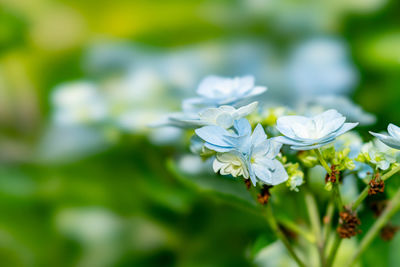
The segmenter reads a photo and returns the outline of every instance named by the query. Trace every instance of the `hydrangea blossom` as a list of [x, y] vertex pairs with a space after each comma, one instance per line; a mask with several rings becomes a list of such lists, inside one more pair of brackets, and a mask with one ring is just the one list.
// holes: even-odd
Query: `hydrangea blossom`
[[205, 126], [195, 131], [198, 136], [205, 141], [205, 147], [212, 150], [216, 151], [217, 155], [214, 164], [214, 170], [218, 171], [222, 174], [230, 174], [234, 176], [242, 176], [247, 179], [249, 177], [254, 186], [259, 181], [266, 184], [272, 185], [276, 185], [286, 181], [288, 176], [281, 162], [276, 159], [282, 145], [268, 138], [260, 124], [258, 124], [252, 133], [251, 126], [247, 119], [241, 119], [234, 122], [234, 132], [229, 131], [219, 126]]
[[187, 128], [197, 128], [202, 126], [211, 125], [215, 125], [220, 126], [226, 129], [231, 128], [233, 125], [234, 121], [242, 118], [250, 114], [257, 108], [258, 102], [254, 102], [250, 104], [237, 109], [231, 106], [225, 105], [215, 108], [208, 108], [200, 112], [196, 115], [184, 114], [181, 113], [169, 116], [169, 120], [170, 124], [180, 127]]
[[388, 146], [395, 149], [399, 149], [400, 151], [400, 127], [397, 126], [393, 124], [389, 124], [388, 127], [388, 131], [389, 135], [387, 135], [371, 132], [369, 133], [376, 137], [383, 143]]
[[97, 86], [92, 83], [83, 81], [81, 82], [75, 82], [67, 83], [57, 86], [52, 93], [51, 99], [55, 110], [54, 115], [54, 120], [56, 124], [63, 125], [76, 125], [88, 123], [95, 123], [103, 121], [108, 115], [108, 109], [104, 99], [98, 90]]
[[310, 118], [311, 117], [298, 116], [296, 115], [280, 117], [277, 121], [277, 128], [284, 136], [275, 137], [275, 140], [283, 144], [291, 145], [291, 148], [295, 150], [309, 150], [321, 147], [333, 142], [335, 138], [347, 132], [357, 126], [359, 123], [345, 123], [346, 119], [345, 117], [335, 110], [331, 109], [323, 113]]
[[386, 170], [389, 169], [389, 168], [391, 164], [396, 162], [396, 153], [391, 149], [387, 147], [383, 147], [383, 145], [379, 145], [379, 143], [375, 141], [371, 141], [363, 145], [361, 149], [361, 152], [357, 159], [359, 161], [372, 164], [376, 166], [376, 169]]
[[201, 110], [208, 107], [217, 107], [223, 105], [231, 105], [236, 107], [253, 97], [262, 94], [268, 89], [262, 86], [255, 86], [253, 76], [247, 76], [231, 78], [216, 76], [209, 76], [201, 81], [196, 93], [201, 97], [192, 98], [188, 99], [183, 102], [183, 109], [188, 112], [192, 112], [197, 110]]

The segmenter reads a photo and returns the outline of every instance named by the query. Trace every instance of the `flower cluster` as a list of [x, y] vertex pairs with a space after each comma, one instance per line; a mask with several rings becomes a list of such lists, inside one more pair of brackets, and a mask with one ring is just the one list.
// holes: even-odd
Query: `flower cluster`
[[[205, 158], [212, 158], [212, 167], [215, 173], [243, 178], [254, 186], [261, 185], [275, 186], [285, 182], [289, 189], [297, 192], [304, 181], [304, 168], [311, 168], [319, 164], [321, 160], [331, 165], [328, 172], [333, 178], [327, 180], [327, 188], [331, 189], [332, 181], [336, 182], [336, 176], [347, 170], [360, 172], [359, 176], [364, 178], [366, 173], [372, 174], [374, 169], [387, 170], [396, 162], [396, 152], [392, 152], [400, 147], [400, 128], [391, 124], [388, 129], [390, 137], [382, 134], [371, 133], [384, 143], [385, 149], [376, 141], [364, 144], [359, 136], [354, 132], [347, 133], [356, 127], [358, 123], [345, 122], [347, 118], [334, 109], [330, 109], [316, 115], [309, 117], [294, 113], [283, 108], [271, 108], [258, 102], [250, 101], [266, 91], [266, 87], [255, 85], [254, 78], [249, 76], [230, 78], [214, 76], [209, 76], [202, 81], [197, 90], [198, 97], [183, 100], [183, 113], [174, 113], [169, 116], [167, 124], [182, 128], [193, 129], [195, 134], [191, 139], [191, 151]], [[283, 145], [289, 145], [292, 150], [301, 152], [297, 154], [299, 162], [288, 162], [286, 156], [282, 155], [281, 150]]]
[[[400, 128], [390, 123], [387, 134], [370, 132], [375, 139], [365, 143], [359, 134], [353, 130], [360, 122], [348, 122], [347, 118], [335, 109], [326, 109], [317, 114], [313, 113], [297, 113], [287, 107], [269, 106], [258, 97], [256, 103], [250, 100], [266, 91], [266, 87], [254, 86], [254, 78], [249, 76], [232, 78], [210, 76], [202, 81], [197, 91], [199, 97], [183, 101], [183, 112], [169, 115], [167, 124], [186, 129], [192, 135], [190, 139], [190, 150], [212, 164], [213, 171], [218, 174], [244, 180], [247, 190], [258, 189], [258, 193], [253, 195], [256, 201], [270, 210], [271, 200], [276, 192], [287, 192], [272, 188], [278, 186], [305, 195], [307, 207], [312, 227], [320, 225], [317, 205], [312, 194], [313, 173], [319, 173], [318, 185], [324, 184], [319, 188], [325, 188], [319, 194], [331, 194], [330, 200], [324, 222], [332, 224], [332, 218], [338, 218], [336, 225], [336, 238], [350, 238], [360, 233], [361, 220], [357, 213], [357, 208], [366, 197], [383, 193], [386, 186], [385, 181], [400, 170]], [[356, 183], [351, 177], [358, 177], [365, 179], [365, 188], [353, 202], [348, 203], [347, 195], [353, 186], [354, 196], [357, 192]], [[389, 240], [395, 233], [396, 228], [384, 228], [382, 237]], [[272, 230], [279, 231], [279, 222], [270, 222]], [[286, 221], [281, 224], [287, 228], [296, 223]], [[306, 266], [295, 255], [294, 257], [300, 266]], [[366, 118], [361, 124], [365, 125], [374, 118]], [[375, 231], [381, 230], [384, 225], [370, 228]], [[306, 190], [301, 190], [301, 185], [310, 183]], [[296, 227], [291, 228], [299, 234], [305, 234]], [[270, 211], [267, 215], [269, 222], [274, 215]], [[400, 204], [400, 188], [396, 195]], [[278, 237], [285, 238], [283, 234], [277, 233]], [[356, 112], [361, 113], [361, 109], [355, 108]], [[322, 262], [325, 256], [321, 254]], [[313, 232], [321, 232], [317, 229]]]

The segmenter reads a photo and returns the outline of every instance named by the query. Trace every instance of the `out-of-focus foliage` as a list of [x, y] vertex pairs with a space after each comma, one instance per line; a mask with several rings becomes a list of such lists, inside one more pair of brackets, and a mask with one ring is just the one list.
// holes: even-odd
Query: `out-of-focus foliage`
[[[232, 76], [252, 73], [262, 85], [268, 86], [267, 101], [291, 106], [304, 92], [304, 86], [319, 93], [336, 91], [351, 98], [364, 109], [378, 117], [373, 130], [384, 130], [388, 122], [400, 123], [400, 33], [399, 22], [400, 2], [395, 0], [331, 0], [327, 1], [257, 0], [242, 1], [124, 0], [107, 1], [2, 0], [0, 7], [0, 266], [234, 266], [292, 264], [277, 256], [286, 253], [274, 239], [263, 218], [253, 210], [244, 185], [219, 178], [197, 175], [205, 170], [190, 156], [180, 159], [181, 169], [164, 159], [188, 152], [180, 145], [158, 147], [154, 144], [188, 143], [186, 136], [170, 129], [156, 130], [145, 127], [167, 112], [178, 109], [181, 98], [193, 96], [198, 82], [205, 75], [213, 73]], [[101, 122], [88, 125], [68, 125], [57, 123], [54, 93], [62, 85], [90, 82], [107, 98], [110, 117]], [[376, 240], [362, 260], [364, 266], [397, 266], [400, 261], [400, 235], [390, 243]], [[279, 216], [292, 216], [305, 213], [296, 209], [296, 203], [280, 203]], [[354, 241], [345, 241], [341, 254], [354, 250]], [[362, 212], [372, 220], [363, 222], [362, 228], [368, 229], [373, 219], [372, 213], [366, 209]], [[400, 184], [399, 179], [393, 179], [387, 191], [390, 195]], [[311, 51], [317, 51], [326, 56], [307, 59], [316, 54]], [[361, 127], [361, 134], [366, 136], [367, 130]], [[348, 187], [351, 195], [355, 185]], [[181, 173], [186, 166], [188, 173]]]

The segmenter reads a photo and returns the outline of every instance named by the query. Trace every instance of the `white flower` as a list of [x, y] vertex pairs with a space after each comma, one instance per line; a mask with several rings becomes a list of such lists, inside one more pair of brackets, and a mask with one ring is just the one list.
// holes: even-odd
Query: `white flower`
[[234, 121], [242, 118], [250, 114], [257, 108], [258, 102], [254, 102], [250, 104], [236, 109], [234, 107], [225, 105], [217, 108], [209, 108], [204, 110], [200, 112], [196, 115], [176, 114], [169, 117], [169, 124], [180, 127], [189, 128], [197, 128], [202, 126], [211, 125], [216, 125], [226, 129], [231, 128], [233, 125]]
[[51, 97], [54, 108], [54, 119], [57, 124], [62, 125], [73, 125], [100, 122], [106, 118], [108, 114], [107, 106], [102, 96], [94, 84], [87, 82], [74, 82], [63, 84], [55, 88]]
[[213, 168], [214, 172], [218, 173], [218, 172], [222, 175], [231, 175], [234, 177], [238, 177], [242, 176], [247, 179], [249, 178], [249, 173], [245, 164], [238, 153], [230, 152], [232, 153], [217, 153], [216, 158], [213, 163]]
[[390, 147], [395, 149], [399, 149], [400, 151], [400, 127], [397, 126], [393, 124], [389, 124], [388, 129], [388, 131], [389, 135], [387, 135], [371, 132], [369, 133], [371, 134], [378, 138], [381, 142]]
[[254, 81], [254, 77], [250, 76], [237, 77], [233, 78], [228, 78], [216, 76], [208, 76], [201, 82], [197, 90], [197, 93], [200, 97], [188, 99], [183, 102], [183, 109], [187, 112], [191, 112], [209, 107], [218, 107], [222, 105], [231, 105], [236, 107], [243, 104], [246, 101], [253, 97], [264, 93], [268, 88], [260, 86], [255, 86]]
[[335, 138], [356, 127], [359, 123], [345, 123], [346, 118], [335, 110], [329, 110], [312, 118], [294, 115], [292, 116], [286, 116], [280, 117], [277, 121], [277, 128], [284, 136], [275, 137], [275, 140], [283, 144], [291, 145], [291, 148], [295, 150], [309, 150], [321, 147], [333, 142]]

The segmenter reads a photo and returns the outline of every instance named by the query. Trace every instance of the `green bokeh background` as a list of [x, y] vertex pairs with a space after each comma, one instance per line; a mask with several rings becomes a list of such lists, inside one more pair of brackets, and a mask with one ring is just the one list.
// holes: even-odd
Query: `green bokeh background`
[[[263, 40], [285, 47], [305, 37], [321, 34], [332, 34], [342, 37], [349, 44], [352, 60], [359, 71], [360, 81], [352, 97], [361, 106], [378, 117], [377, 125], [371, 126], [376, 131], [384, 130], [389, 121], [400, 125], [400, 1], [283, 1], [279, 7], [245, 10], [246, 1], [187, 1], [177, 0], [131, 1], [81, 0], [63, 1], [41, 0], [0, 0], [0, 266], [251, 266], [254, 246], [260, 238], [267, 243], [274, 240], [262, 217], [251, 212], [246, 205], [226, 197], [220, 197], [205, 190], [184, 182], [168, 170], [166, 161], [180, 154], [179, 148], [153, 146], [144, 135], [123, 135], [113, 147], [75, 162], [42, 165], [35, 162], [35, 146], [43, 134], [50, 117], [49, 93], [58, 83], [87, 77], [81, 65], [85, 50], [94, 40], [110, 38], [151, 47], [161, 51], [206, 41]], [[398, 236], [391, 244], [377, 240], [363, 259], [363, 266], [399, 266], [400, 240]], [[318, 12], [322, 18], [311, 27], [297, 28], [284, 25], [295, 9]], [[248, 1], [256, 4], [263, 1]], [[364, 135], [367, 129], [360, 129]], [[85, 224], [86, 219], [92, 223]]]

